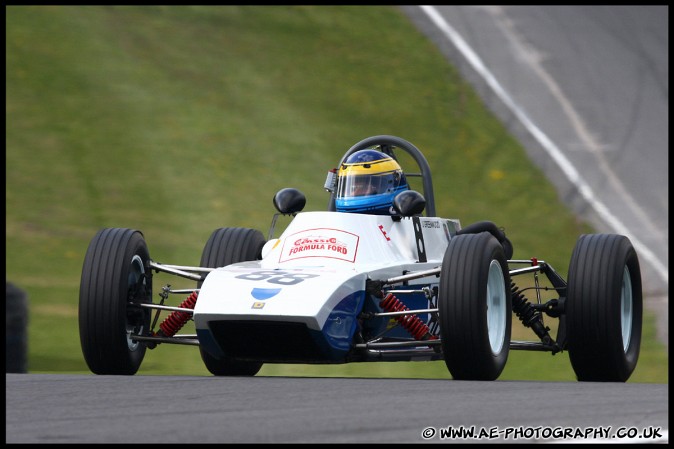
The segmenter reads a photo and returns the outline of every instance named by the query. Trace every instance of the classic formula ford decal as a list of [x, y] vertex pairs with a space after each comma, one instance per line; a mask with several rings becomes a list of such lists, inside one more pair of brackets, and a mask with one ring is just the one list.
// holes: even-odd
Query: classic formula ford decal
[[279, 261], [280, 263], [302, 258], [313, 257], [324, 257], [338, 259], [353, 263], [355, 261], [360, 237], [355, 234], [337, 229], [323, 228], [317, 228], [301, 231], [290, 235], [284, 239]]

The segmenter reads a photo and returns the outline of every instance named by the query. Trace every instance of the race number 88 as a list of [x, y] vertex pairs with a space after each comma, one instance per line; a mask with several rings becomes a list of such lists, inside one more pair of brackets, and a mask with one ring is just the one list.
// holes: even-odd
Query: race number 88
[[291, 273], [280, 271], [259, 271], [257, 272], [244, 274], [236, 276], [237, 279], [242, 279], [246, 280], [259, 281], [265, 280], [270, 283], [282, 285], [294, 285], [299, 283], [306, 279], [316, 277], [319, 275], [304, 273]]

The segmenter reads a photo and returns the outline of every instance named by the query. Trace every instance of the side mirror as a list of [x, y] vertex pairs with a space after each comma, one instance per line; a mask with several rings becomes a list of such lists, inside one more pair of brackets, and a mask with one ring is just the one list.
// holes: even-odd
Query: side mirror
[[408, 190], [400, 193], [393, 198], [393, 206], [396, 212], [401, 215], [406, 217], [421, 214], [425, 208], [426, 204], [426, 200], [419, 192], [412, 190]]
[[292, 214], [302, 211], [306, 203], [306, 198], [304, 194], [298, 190], [293, 188], [284, 188], [276, 193], [273, 199], [273, 203], [276, 209], [282, 214]]

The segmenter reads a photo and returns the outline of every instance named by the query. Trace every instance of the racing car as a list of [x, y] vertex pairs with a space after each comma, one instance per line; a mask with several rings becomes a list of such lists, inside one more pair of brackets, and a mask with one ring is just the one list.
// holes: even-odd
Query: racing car
[[[79, 327], [82, 350], [89, 369], [95, 374], [132, 375], [138, 371], [147, 350], [169, 344], [196, 345], [207, 370], [215, 376], [254, 376], [265, 363], [332, 364], [381, 361], [444, 361], [453, 380], [497, 380], [505, 367], [510, 350], [542, 351], [556, 354], [566, 350], [578, 381], [627, 381], [636, 366], [640, 347], [642, 323], [642, 289], [638, 256], [628, 237], [614, 234], [584, 234], [576, 240], [565, 280], [549, 263], [535, 258], [513, 259], [513, 245], [503, 229], [488, 220], [462, 227], [459, 219], [437, 217], [429, 163], [417, 147], [398, 136], [380, 135], [363, 139], [351, 147], [328, 175], [324, 189], [331, 195], [326, 210], [304, 211], [306, 195], [292, 187], [281, 189], [272, 198], [275, 211], [267, 237], [255, 228], [225, 227], [216, 229], [205, 244], [199, 267], [160, 263], [152, 259], [142, 231], [125, 228], [102, 228], [91, 240], [83, 262], [79, 301]], [[378, 196], [386, 214], [363, 207], [356, 196], [349, 204], [344, 193], [357, 187], [346, 182], [346, 172], [363, 173], [375, 166], [388, 169], [386, 178], [378, 178], [387, 193]], [[418, 173], [403, 172], [407, 178], [420, 177], [423, 193], [398, 186], [403, 182], [396, 153], [405, 152], [417, 165]], [[168, 282], [154, 293], [159, 274], [195, 281], [192, 288], [173, 290]], [[365, 151], [381, 153], [383, 159], [351, 164], [352, 157]], [[513, 321], [532, 336], [528, 341], [511, 340]], [[287, 216], [290, 222], [277, 238], [273, 238], [279, 216]], [[191, 319], [196, 333], [179, 333]], [[544, 319], [558, 320], [555, 336]], [[543, 300], [542, 292], [552, 292], [553, 298]]]

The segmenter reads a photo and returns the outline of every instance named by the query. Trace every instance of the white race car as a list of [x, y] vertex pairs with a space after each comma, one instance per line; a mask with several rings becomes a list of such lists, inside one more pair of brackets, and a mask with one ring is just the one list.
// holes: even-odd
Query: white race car
[[[430, 168], [423, 154], [409, 142], [396, 136], [375, 136], [360, 141], [347, 151], [325, 182], [331, 197], [326, 211], [301, 212], [306, 202], [303, 193], [289, 187], [280, 191], [272, 199], [277, 212], [267, 238], [258, 230], [246, 228], [218, 228], [205, 244], [199, 268], [153, 262], [141, 231], [123, 228], [102, 228], [91, 241], [83, 264], [79, 309], [80, 337], [85, 360], [94, 374], [135, 375], [147, 350], [167, 343], [197, 345], [207, 369], [215, 375], [255, 375], [264, 363], [340, 363], [369, 361], [444, 360], [453, 379], [496, 380], [504, 369], [510, 350], [567, 351], [579, 381], [627, 381], [636, 366], [641, 341], [642, 315], [641, 276], [637, 254], [627, 237], [613, 234], [580, 235], [573, 252], [566, 281], [547, 262], [538, 259], [512, 260], [513, 247], [503, 231], [491, 222], [478, 222], [462, 228], [459, 220], [436, 217]], [[404, 175], [422, 177], [423, 194], [404, 187], [394, 150], [406, 151], [416, 162], [421, 173]], [[158, 272], [195, 280], [195, 289], [172, 290], [168, 284], [162, 286], [157, 303], [153, 301], [153, 282]], [[369, 209], [362, 200], [355, 179], [366, 179], [380, 201], [379, 209]], [[510, 341], [513, 314], [535, 337], [534, 341]], [[294, 217], [279, 238], [272, 238], [279, 213]], [[543, 320], [543, 315], [559, 320], [555, 339]], [[355, 155], [379, 153], [383, 160], [353, 162]], [[179, 330], [192, 318], [197, 334], [179, 334]], [[376, 166], [388, 175], [376, 178], [363, 176]], [[167, 299], [173, 295], [188, 296], [181, 304], [172, 307]], [[541, 301], [542, 290], [555, 291], [554, 299]], [[525, 276], [527, 288], [520, 288], [513, 280]], [[537, 301], [529, 301], [523, 291], [532, 290]], [[161, 312], [167, 315], [157, 326]]]

